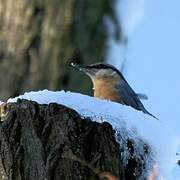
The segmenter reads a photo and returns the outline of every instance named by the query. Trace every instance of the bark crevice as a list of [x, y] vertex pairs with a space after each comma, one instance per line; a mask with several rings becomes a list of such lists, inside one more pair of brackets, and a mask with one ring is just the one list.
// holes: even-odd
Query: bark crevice
[[[118, 177], [121, 180], [137, 180], [146, 171], [144, 161], [146, 156], [149, 156], [149, 152], [139, 153], [139, 154], [133, 149], [135, 145], [131, 139], [127, 144], [127, 149], [116, 141], [115, 132], [110, 124], [106, 122], [102, 123], [93, 122], [88, 118], [83, 118], [75, 111], [62, 105], [52, 103], [48, 105], [41, 105], [31, 101], [23, 100], [18, 100], [18, 103], [11, 103], [1, 106], [1, 112], [5, 112], [3, 116], [1, 117], [3, 121], [0, 126], [0, 148], [2, 164], [8, 179], [21, 180], [19, 179], [34, 180], [57, 180], [62, 179], [66, 180], [93, 179], [98, 179], [109, 175]], [[123, 160], [123, 151], [129, 151], [131, 157], [127, 161], [127, 165], [124, 165]]]

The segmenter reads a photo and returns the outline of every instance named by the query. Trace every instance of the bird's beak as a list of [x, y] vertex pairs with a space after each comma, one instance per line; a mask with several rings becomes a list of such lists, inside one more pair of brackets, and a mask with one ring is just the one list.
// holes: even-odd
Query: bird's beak
[[75, 68], [79, 70], [80, 71], [82, 71], [86, 68], [81, 65], [71, 62], [70, 65]]
[[89, 68], [85, 66], [81, 65], [71, 62], [71, 64], [70, 65], [80, 71], [81, 71], [90, 76], [93, 76], [95, 72], [94, 72], [92, 68]]

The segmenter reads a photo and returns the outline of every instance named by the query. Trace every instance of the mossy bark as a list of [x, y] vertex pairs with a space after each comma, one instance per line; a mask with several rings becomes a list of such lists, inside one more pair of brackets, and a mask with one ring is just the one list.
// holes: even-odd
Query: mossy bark
[[116, 38], [120, 39], [121, 35], [120, 25], [117, 20], [114, 9], [115, 0], [103, 0], [99, 1], [95, 0], [34, 0], [27, 1], [23, 0], [0, 0], [0, 85], [1, 83], [0, 95], [1, 99], [15, 96], [25, 91], [44, 89], [45, 88], [53, 90], [66, 89], [87, 92], [91, 84], [86, 78], [77, 73], [72, 75], [72, 71], [68, 64], [72, 60], [87, 64], [105, 60], [107, 51], [108, 29], [106, 25], [105, 19], [109, 18], [114, 24], [116, 33]]
[[[61, 105], [56, 104], [42, 105], [37, 104], [37, 103], [24, 100], [20, 100], [16, 103], [8, 104], [1, 106], [1, 117], [3, 121], [0, 126], [0, 150], [3, 167], [6, 173], [5, 174], [9, 180], [11, 179], [16, 180], [61, 180], [76, 180], [83, 179], [81, 180], [99, 179], [106, 176], [116, 177], [121, 180], [138, 180], [146, 171], [144, 167], [146, 163], [145, 160], [149, 154], [148, 146], [144, 147], [144, 152], [139, 152], [135, 151], [133, 140], [129, 140], [122, 145], [116, 142], [115, 132], [110, 124], [105, 122], [101, 123], [93, 122], [87, 118], [83, 118], [73, 110]], [[129, 152], [129, 158], [126, 163], [123, 162], [125, 157], [123, 156]], [[120, 136], [118, 140], [122, 141], [124, 137]]]

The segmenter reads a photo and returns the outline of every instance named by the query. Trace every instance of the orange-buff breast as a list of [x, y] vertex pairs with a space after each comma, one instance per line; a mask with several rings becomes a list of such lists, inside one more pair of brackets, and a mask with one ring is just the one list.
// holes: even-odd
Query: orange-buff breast
[[120, 102], [121, 100], [120, 95], [116, 89], [115, 88], [115, 84], [116, 86], [117, 82], [112, 80], [113, 79], [109, 79], [105, 80], [97, 80], [93, 81], [94, 87], [94, 96], [98, 98], [112, 100], [110, 101]]

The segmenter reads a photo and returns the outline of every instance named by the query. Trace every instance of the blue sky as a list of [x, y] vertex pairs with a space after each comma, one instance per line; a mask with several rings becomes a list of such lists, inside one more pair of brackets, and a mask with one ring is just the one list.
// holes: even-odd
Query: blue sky
[[[116, 7], [118, 12], [122, 18], [121, 21], [125, 31], [128, 36], [128, 44], [127, 49], [110, 38], [110, 45], [111, 49], [108, 58], [109, 62], [120, 68], [121, 66], [121, 60], [125, 57], [127, 60], [126, 67], [123, 73], [128, 82], [135, 91], [147, 94], [149, 99], [142, 101], [148, 111], [160, 119], [159, 120], [161, 129], [157, 135], [155, 133], [157, 129], [154, 125], [148, 127], [145, 131], [152, 133], [152, 137], [155, 134], [159, 146], [163, 151], [159, 153], [161, 154], [159, 163], [162, 171], [167, 171], [166, 178], [168, 180], [179, 180], [180, 170], [176, 163], [180, 159], [180, 155], [176, 157], [176, 152], [180, 153], [180, 104], [180, 35], [180, 0], [174, 0], [170, 1], [168, 0], [119, 0]], [[146, 126], [148, 119], [144, 119], [144, 129]]]
[[144, 7], [144, 17], [135, 29], [134, 29], [129, 38], [129, 41], [127, 53], [127, 67], [125, 73], [125, 75], [129, 82], [135, 90], [139, 92], [143, 92], [147, 94], [150, 100], [143, 102], [149, 111], [157, 116], [162, 122], [166, 123], [170, 123], [170, 127], [179, 130], [180, 126], [179, 114], [180, 110], [179, 104], [180, 100], [180, 30], [180, 1], [178, 0], [168, 1], [170, 0], [149, 0], [151, 1], [145, 0]]
[[[158, 117], [167, 134], [161, 141], [168, 141], [165, 143], [169, 145], [169, 150], [180, 142], [180, 70], [180, 0], [137, 0], [140, 4], [140, 8], [136, 8], [134, 15], [136, 15], [138, 11], [142, 11], [140, 14], [142, 18], [134, 18], [138, 22], [136, 26], [130, 34], [129, 37], [128, 47], [126, 55], [127, 59], [127, 65], [124, 73], [127, 79], [135, 91], [144, 93], [148, 95], [149, 99], [143, 103], [148, 110], [153, 114]], [[175, 166], [171, 176], [167, 179], [179, 179], [180, 173], [179, 167]], [[134, 2], [134, 0], [124, 0], [129, 1]], [[149, 127], [153, 131], [153, 127]]]

